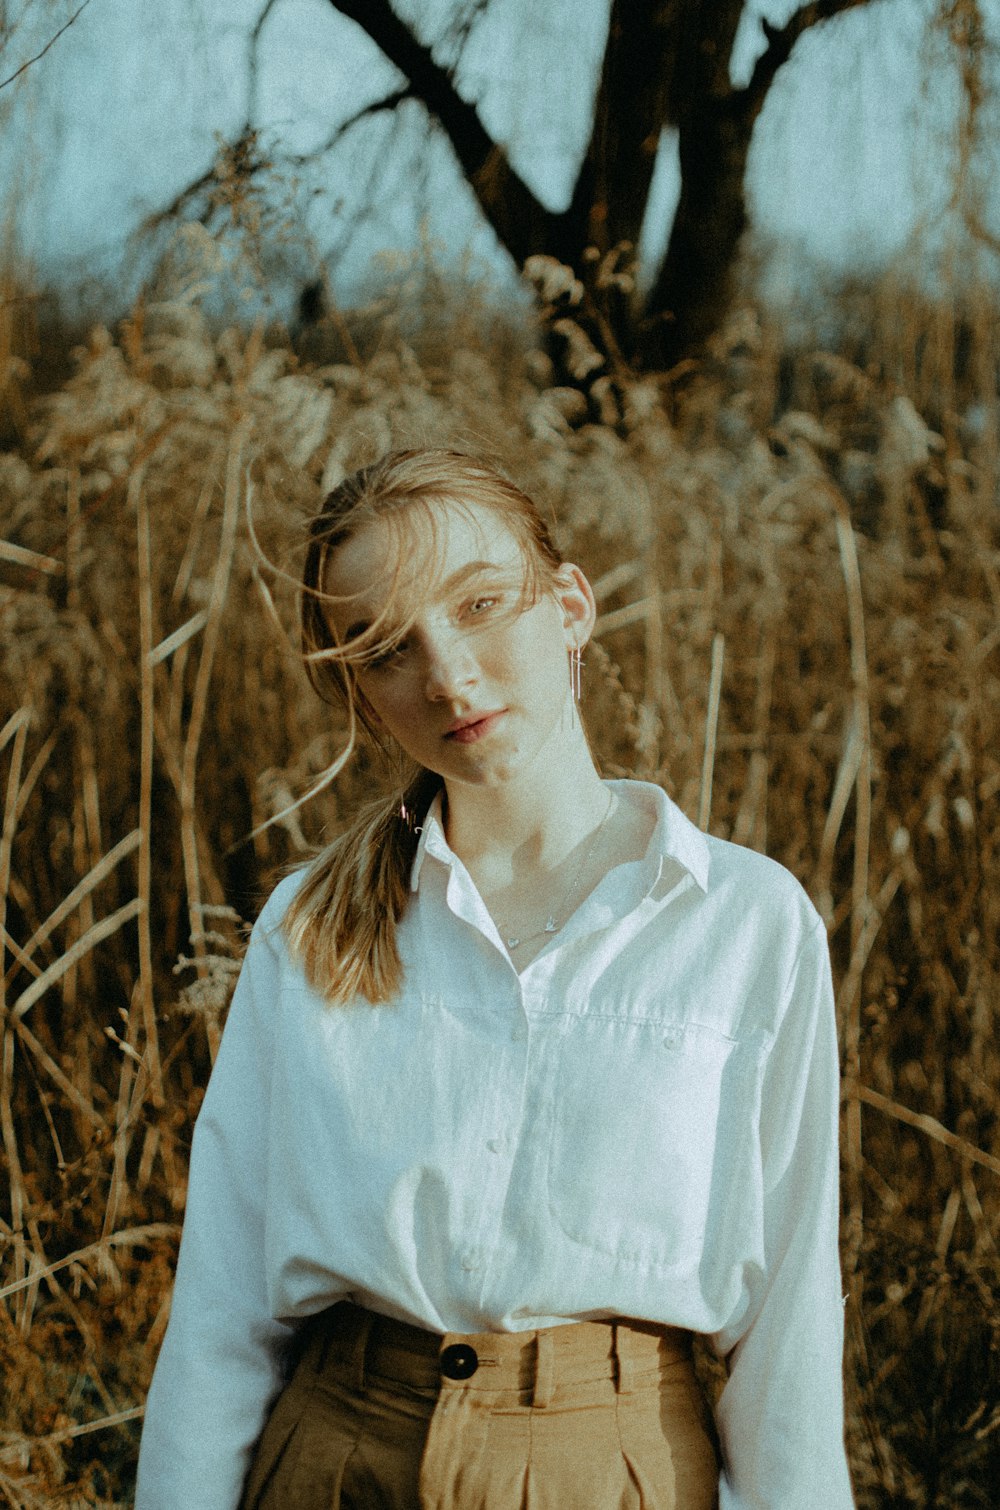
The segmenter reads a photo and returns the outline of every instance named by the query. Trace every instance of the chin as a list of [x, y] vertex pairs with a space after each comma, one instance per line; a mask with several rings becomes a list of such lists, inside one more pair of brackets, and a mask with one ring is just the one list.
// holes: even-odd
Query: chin
[[495, 788], [501, 787], [519, 775], [525, 763], [519, 752], [513, 755], [507, 753], [501, 761], [494, 757], [483, 761], [482, 765], [477, 768], [472, 763], [463, 770], [445, 773], [441, 773], [445, 780], [478, 787]]

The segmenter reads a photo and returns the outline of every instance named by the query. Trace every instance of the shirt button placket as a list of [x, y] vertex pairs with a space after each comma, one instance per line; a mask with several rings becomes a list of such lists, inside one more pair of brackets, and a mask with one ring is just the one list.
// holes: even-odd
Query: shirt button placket
[[[489, 1264], [492, 1248], [491, 1241], [482, 1242], [486, 1234], [496, 1232], [507, 1193], [507, 1185], [498, 1162], [510, 1155], [514, 1141], [509, 1129], [510, 1117], [518, 1114], [522, 1098], [526, 1059], [524, 1048], [507, 1057], [506, 1067], [498, 1067], [499, 1079], [494, 1082], [496, 1120], [504, 1130], [484, 1139], [481, 1145], [488, 1156], [488, 1173], [485, 1167], [474, 1201], [475, 1211], [472, 1227], [467, 1232], [468, 1246], [458, 1254], [459, 1269], [466, 1275], [481, 1273]], [[510, 995], [514, 1022], [507, 1030], [511, 1043], [525, 1046], [529, 1038], [529, 1025], [524, 1013], [523, 994], [518, 984]], [[499, 1021], [497, 1025], [502, 1035], [504, 1029]]]
[[523, 986], [518, 982], [513, 1001], [514, 1020], [510, 1029], [510, 1039], [512, 1043], [520, 1044], [527, 1042], [529, 1035], [529, 1019]]

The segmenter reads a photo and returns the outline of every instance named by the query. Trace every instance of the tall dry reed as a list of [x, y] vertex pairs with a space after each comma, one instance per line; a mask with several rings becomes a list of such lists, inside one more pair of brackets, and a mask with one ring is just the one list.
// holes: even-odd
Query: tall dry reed
[[69, 383], [21, 415], [22, 444], [0, 458], [0, 927], [5, 950], [0, 1001], [0, 1119], [6, 1199], [0, 1223], [0, 1368], [19, 1385], [6, 1396], [0, 1433], [0, 1491], [11, 1505], [126, 1504], [145, 1385], [165, 1326], [190, 1137], [238, 966], [244, 931], [280, 867], [322, 836], [384, 772], [362, 756], [321, 799], [269, 825], [328, 763], [344, 732], [309, 696], [289, 641], [301, 522], [335, 479], [392, 444], [447, 442], [493, 450], [551, 511], [560, 544], [595, 580], [601, 613], [586, 662], [586, 710], [605, 772], [659, 780], [703, 826], [774, 855], [803, 879], [829, 924], [844, 1064], [844, 1269], [848, 1293], [850, 1447], [862, 1506], [985, 1506], [1000, 1477], [998, 1015], [1000, 964], [1000, 517], [996, 511], [998, 355], [992, 310], [968, 316], [966, 382], [935, 401], [933, 321], [893, 347], [880, 323], [861, 365], [829, 350], [786, 351], [749, 311], [735, 318], [704, 365], [674, 378], [619, 379], [590, 394], [556, 384], [542, 352], [484, 347], [468, 326], [440, 324], [417, 351], [388, 323], [363, 358], [304, 371], [287, 348], [231, 329], [214, 338], [193, 299], [140, 307], [117, 337], [95, 330]]

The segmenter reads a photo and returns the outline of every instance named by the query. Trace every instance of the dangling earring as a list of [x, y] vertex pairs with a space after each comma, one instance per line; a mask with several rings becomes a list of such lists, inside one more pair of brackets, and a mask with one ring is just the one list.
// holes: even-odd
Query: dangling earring
[[571, 687], [574, 700], [579, 703], [581, 697], [582, 684], [581, 671], [582, 665], [581, 650], [580, 646], [575, 646], [570, 654]]
[[398, 811], [399, 819], [403, 826], [412, 834], [420, 834], [423, 830], [423, 825], [415, 823], [415, 813], [406, 806], [405, 798], [400, 801]]

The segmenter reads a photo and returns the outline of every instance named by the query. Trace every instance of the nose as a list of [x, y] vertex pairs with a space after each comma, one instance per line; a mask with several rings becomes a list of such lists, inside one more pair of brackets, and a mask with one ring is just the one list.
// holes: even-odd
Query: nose
[[429, 700], [443, 700], [451, 698], [467, 689], [476, 680], [476, 666], [470, 650], [459, 635], [428, 637], [424, 647], [425, 661], [425, 691]]

